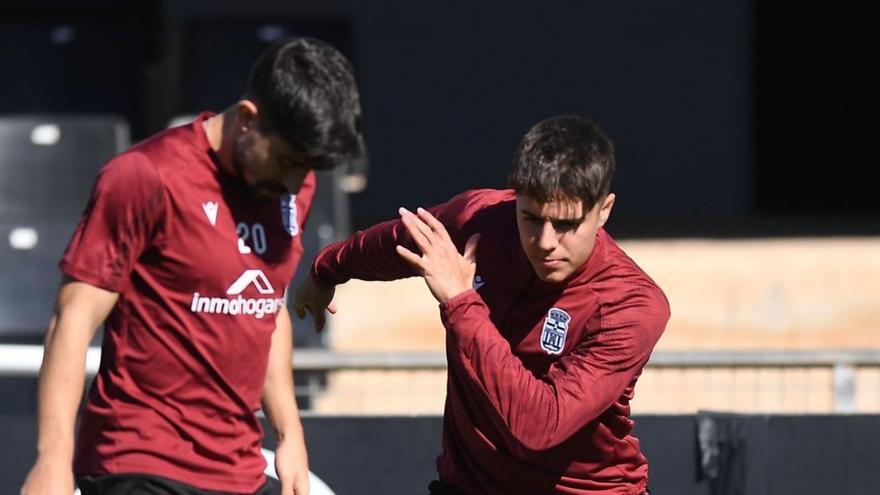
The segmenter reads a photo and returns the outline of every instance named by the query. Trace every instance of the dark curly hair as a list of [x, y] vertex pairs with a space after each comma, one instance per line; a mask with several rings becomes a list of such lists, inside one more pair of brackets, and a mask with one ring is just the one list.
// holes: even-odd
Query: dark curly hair
[[280, 135], [312, 168], [327, 169], [360, 159], [365, 153], [362, 131], [359, 95], [351, 65], [344, 55], [325, 42], [307, 37], [297, 37], [280, 40], [267, 49], [253, 65], [244, 96], [255, 102], [260, 112], [260, 127], [265, 133]]

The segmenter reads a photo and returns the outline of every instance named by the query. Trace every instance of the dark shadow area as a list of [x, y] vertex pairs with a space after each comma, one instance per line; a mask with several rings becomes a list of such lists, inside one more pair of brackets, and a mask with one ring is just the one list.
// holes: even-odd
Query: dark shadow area
[[[649, 484], [652, 493], [658, 495], [730, 495], [734, 494], [765, 495], [777, 494], [822, 495], [841, 493], [865, 495], [874, 493], [875, 446], [880, 430], [880, 415], [781, 415], [702, 413], [698, 415], [636, 415], [636, 435], [649, 462]], [[439, 416], [349, 416], [333, 417], [305, 416], [303, 422], [309, 448], [310, 469], [339, 494], [427, 493], [426, 484], [436, 477], [435, 460], [440, 448], [442, 420]], [[19, 487], [35, 457], [36, 422], [32, 415], [11, 412], [0, 414], [0, 486]], [[274, 449], [275, 443], [270, 432], [263, 444], [266, 449]]]
[[757, 153], [755, 167], [756, 212], [764, 214], [796, 215], [801, 218], [821, 218], [825, 215], [865, 217], [874, 215], [873, 233], [879, 232], [880, 197], [871, 170], [877, 167], [877, 71], [873, 69], [878, 39], [873, 16], [866, 13], [862, 3], [843, 1], [830, 6], [802, 5], [795, 9], [774, 2], [755, 2], [755, 131]]
[[149, 71], [159, 62], [162, 55], [159, 41], [162, 37], [160, 0], [142, 0], [121, 2], [101, 1], [80, 2], [39, 0], [5, 2], [0, 22], [0, 46], [4, 47], [0, 85], [0, 113], [110, 113], [122, 116], [131, 123], [134, 136], [141, 136], [147, 132], [146, 119], [152, 104], [147, 98]]

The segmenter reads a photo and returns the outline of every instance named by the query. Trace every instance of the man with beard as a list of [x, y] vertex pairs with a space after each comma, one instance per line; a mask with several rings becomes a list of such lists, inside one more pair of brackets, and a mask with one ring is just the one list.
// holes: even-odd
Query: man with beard
[[439, 304], [446, 335], [448, 374], [442, 451], [436, 463], [440, 477], [429, 486], [432, 495], [539, 495], [555, 493], [640, 495], [647, 492], [647, 462], [634, 435], [629, 403], [638, 378], [669, 318], [669, 307], [663, 292], [616, 244], [604, 228], [616, 199], [610, 188], [615, 165], [612, 143], [591, 120], [576, 116], [562, 116], [539, 122], [525, 135], [517, 151], [508, 190], [468, 190], [440, 206], [411, 212], [401, 208], [399, 220], [382, 223], [325, 248], [314, 261], [310, 278], [297, 291], [294, 306], [300, 317], [307, 310], [316, 315], [316, 326], [323, 324], [324, 310], [336, 311], [331, 303], [335, 286], [351, 279], [388, 280], [421, 275]]
[[[293, 38], [275, 43], [254, 63], [243, 98], [219, 114], [202, 113], [193, 123], [161, 132], [111, 160], [100, 172], [86, 209], [59, 266], [64, 275], [46, 337], [39, 392], [38, 457], [20, 492], [25, 495], [72, 494], [75, 482], [84, 494], [202, 493], [269, 493], [261, 451], [262, 429], [255, 413], [261, 406], [278, 440], [275, 465], [284, 494], [308, 493], [308, 465], [302, 428], [293, 392], [291, 363], [292, 327], [283, 296], [303, 251], [300, 236], [315, 190], [314, 169], [329, 169], [363, 155], [358, 92], [349, 62], [337, 50], [315, 39]], [[74, 449], [74, 424], [83, 385], [86, 348], [98, 325], [104, 324], [101, 366], [91, 387]]]

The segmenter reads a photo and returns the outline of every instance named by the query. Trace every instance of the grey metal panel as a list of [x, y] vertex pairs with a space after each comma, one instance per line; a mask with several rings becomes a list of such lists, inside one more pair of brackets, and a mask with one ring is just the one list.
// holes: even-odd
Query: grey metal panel
[[98, 170], [109, 158], [125, 149], [129, 144], [128, 124], [120, 118], [112, 116], [64, 115], [19, 115], [15, 116], [0, 116], [0, 219], [17, 222], [71, 220], [79, 217]]
[[86, 115], [18, 115], [0, 117], [0, 275], [0, 339], [6, 340], [41, 336], [45, 329], [60, 276], [56, 266], [85, 206], [97, 172], [106, 161], [129, 145], [128, 124], [119, 117]]

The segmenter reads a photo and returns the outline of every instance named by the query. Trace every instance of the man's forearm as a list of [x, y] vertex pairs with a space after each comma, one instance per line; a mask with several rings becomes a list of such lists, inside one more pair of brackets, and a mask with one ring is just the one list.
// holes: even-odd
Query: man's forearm
[[73, 336], [76, 332], [57, 331], [57, 317], [53, 317], [46, 340], [43, 361], [40, 374], [38, 396], [38, 432], [37, 455], [50, 457], [67, 462], [72, 462], [73, 453], [75, 420], [85, 380], [85, 359], [88, 341], [83, 342]]
[[[291, 438], [302, 438], [302, 426], [293, 390], [293, 378], [285, 380], [281, 377], [274, 376], [268, 371], [262, 398], [262, 407], [270, 426], [279, 442]], [[291, 376], [290, 371], [286, 375]]]
[[72, 462], [74, 453], [74, 432], [76, 415], [84, 384], [86, 351], [97, 327], [109, 314], [118, 298], [118, 294], [81, 282], [65, 279], [60, 288], [54, 312], [46, 336], [38, 396], [38, 422], [37, 459], [27, 476], [21, 490], [22, 495], [39, 495], [47, 493], [71, 493], [73, 486]]
[[302, 438], [302, 428], [294, 393], [294, 387], [292, 365], [292, 325], [288, 311], [284, 308], [276, 318], [276, 328], [273, 333], [265, 380], [262, 395], [262, 406], [269, 423], [279, 442], [292, 436], [296, 438]]
[[72, 459], [73, 453], [75, 420], [85, 381], [85, 363], [88, 346], [97, 328], [106, 317], [116, 302], [118, 295], [84, 283], [68, 280], [61, 285], [55, 310], [46, 335], [38, 392], [38, 436], [37, 449], [40, 456], [56, 457], [66, 460]]
[[311, 268], [312, 277], [322, 286], [340, 285], [351, 279], [389, 281], [416, 275], [415, 271], [396, 254], [395, 245], [402, 244], [415, 248], [410, 237], [401, 223], [397, 219], [375, 225], [365, 230], [354, 233], [348, 239], [331, 244], [320, 252]]
[[281, 492], [285, 494], [308, 494], [308, 461], [303, 430], [295, 400], [291, 358], [292, 354], [292, 324], [285, 306], [276, 318], [276, 328], [273, 334], [266, 376], [263, 387], [262, 400], [263, 410], [276, 437], [275, 465], [276, 473], [281, 484]]
[[580, 342], [539, 376], [524, 365], [522, 359], [514, 354], [510, 344], [492, 322], [489, 309], [476, 291], [467, 291], [441, 305], [441, 318], [447, 331], [447, 344], [450, 367], [458, 378], [470, 381], [481, 399], [475, 402], [474, 407], [483, 406], [495, 412], [502, 421], [502, 430], [511, 450], [517, 449], [525, 455], [533, 455], [554, 447], [567, 440], [576, 432], [598, 417], [612, 405], [640, 372], [647, 361], [667, 319], [666, 314], [646, 313], [639, 308], [626, 308], [626, 314], [617, 317], [620, 324], [607, 325], [591, 338]]

